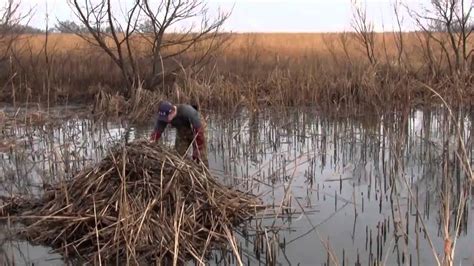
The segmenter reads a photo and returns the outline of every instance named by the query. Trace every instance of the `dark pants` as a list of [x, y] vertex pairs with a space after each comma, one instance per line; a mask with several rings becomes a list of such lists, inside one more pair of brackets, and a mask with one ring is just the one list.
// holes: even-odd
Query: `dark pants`
[[[194, 142], [193, 144], [194, 138], [193, 133], [191, 129], [187, 128], [181, 129], [177, 128], [176, 135], [175, 144], [175, 148], [178, 153], [182, 156], [186, 155], [188, 150], [192, 152], [196, 148]], [[207, 147], [206, 142], [201, 148], [199, 151], [200, 157], [200, 161], [206, 165], [208, 168]]]

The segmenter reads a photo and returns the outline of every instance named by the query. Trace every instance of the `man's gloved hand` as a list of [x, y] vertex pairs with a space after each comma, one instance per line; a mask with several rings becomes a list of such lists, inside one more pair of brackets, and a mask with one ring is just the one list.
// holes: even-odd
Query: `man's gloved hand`
[[201, 158], [201, 153], [204, 151], [205, 145], [204, 130], [201, 128], [193, 128], [194, 133], [195, 135], [195, 139], [193, 149], [193, 160], [197, 160]]
[[154, 131], [150, 136], [150, 141], [155, 141], [155, 142], [159, 140], [161, 136], [161, 132], [157, 131]]

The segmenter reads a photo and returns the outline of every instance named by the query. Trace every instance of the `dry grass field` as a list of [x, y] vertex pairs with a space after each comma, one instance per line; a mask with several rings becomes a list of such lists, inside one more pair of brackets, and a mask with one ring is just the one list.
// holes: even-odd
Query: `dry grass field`
[[[153, 89], [162, 97], [176, 98], [179, 90], [179, 100], [195, 100], [208, 107], [245, 105], [254, 108], [264, 105], [310, 105], [324, 109], [334, 109], [359, 107], [363, 110], [433, 103], [432, 93], [421, 84], [428, 84], [451, 102], [458, 104], [473, 102], [473, 93], [472, 59], [465, 61], [466, 66], [463, 71], [453, 71], [446, 59], [453, 55], [444, 53], [439, 45], [420, 32], [399, 33], [376, 33], [374, 43], [374, 62], [369, 62], [365, 48], [354, 33], [293, 33], [264, 33], [232, 34], [220, 49], [212, 53], [210, 62], [192, 76], [186, 71], [179, 72], [172, 90]], [[3, 89], [1, 101], [35, 101], [53, 103], [91, 101], [99, 91], [115, 94], [124, 85], [119, 69], [101, 49], [92, 46], [75, 35], [61, 34], [49, 34], [45, 52], [45, 35], [24, 35], [15, 43], [13, 56], [2, 68], [10, 70], [2, 77]], [[146, 42], [136, 39], [132, 45], [137, 56], [137, 65], [144, 71], [151, 67], [147, 61]], [[438, 34], [439, 39], [448, 41], [448, 35]]]

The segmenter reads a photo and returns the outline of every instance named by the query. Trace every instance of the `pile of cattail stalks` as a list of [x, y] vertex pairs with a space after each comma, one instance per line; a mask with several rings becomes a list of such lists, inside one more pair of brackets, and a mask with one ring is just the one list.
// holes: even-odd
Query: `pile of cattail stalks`
[[186, 263], [193, 260], [199, 264], [205, 263], [213, 249], [230, 249], [238, 257], [239, 252], [233, 234], [234, 227], [253, 216], [261, 208], [260, 201], [255, 196], [220, 185], [205, 167], [188, 159], [184, 159], [160, 145], [143, 140], [116, 146], [103, 160], [93, 167], [82, 171], [69, 181], [62, 182], [46, 190], [40, 199], [24, 199], [16, 197], [10, 200], [4, 199], [1, 216], [27, 225], [18, 233], [33, 243], [52, 246], [69, 258], [77, 258], [93, 264], [105, 263], [136, 264], [147, 264], [159, 262], [165, 265]]

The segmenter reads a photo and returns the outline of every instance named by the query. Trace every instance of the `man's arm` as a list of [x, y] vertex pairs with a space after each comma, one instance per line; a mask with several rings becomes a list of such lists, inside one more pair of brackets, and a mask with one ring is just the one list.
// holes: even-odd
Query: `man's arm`
[[163, 121], [161, 121], [157, 119], [155, 125], [154, 129], [150, 137], [152, 141], [158, 141], [160, 138], [162, 134], [166, 128], [167, 127], [167, 123]]

